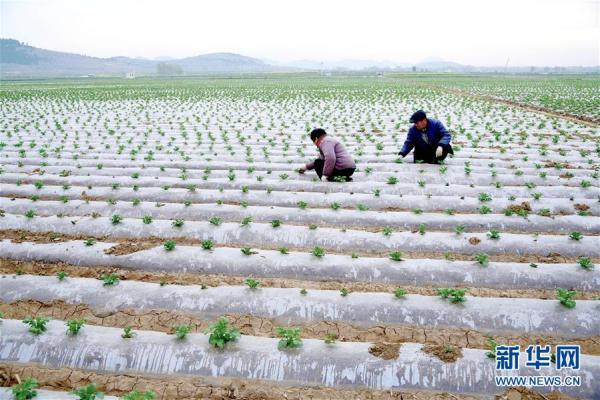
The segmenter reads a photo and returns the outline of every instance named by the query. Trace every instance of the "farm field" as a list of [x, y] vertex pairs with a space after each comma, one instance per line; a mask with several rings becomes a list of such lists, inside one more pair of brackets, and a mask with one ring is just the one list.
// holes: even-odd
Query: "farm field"
[[536, 75], [514, 76], [471, 76], [457, 75], [450, 77], [434, 75], [419, 79], [417, 83], [422, 84], [426, 81], [432, 85], [449, 89], [459, 90], [471, 95], [491, 98], [496, 100], [505, 101], [562, 114], [568, 117], [577, 117], [596, 123], [600, 121], [600, 99], [598, 95], [600, 80], [597, 75], [574, 75], [552, 76]]
[[[85, 80], [2, 82], [0, 90], [0, 399], [9, 398], [15, 375], [37, 380], [41, 398], [77, 398], [64, 393], [93, 385], [108, 398], [155, 392], [157, 399], [212, 398], [287, 399], [541, 399], [600, 398], [600, 127], [600, 87], [594, 78], [461, 77], [438, 75], [377, 77], [284, 75], [268, 78]], [[533, 389], [497, 387], [493, 376], [516, 373], [496, 370], [497, 345], [520, 345], [522, 365], [528, 345], [580, 345], [581, 370], [521, 368], [520, 375], [581, 375], [581, 386]], [[449, 127], [455, 154], [440, 165], [419, 164], [398, 155], [409, 127], [408, 117], [419, 108]], [[307, 133], [319, 126], [343, 142], [358, 164], [352, 182], [320, 182], [312, 170], [300, 175], [296, 170], [319, 155]]]

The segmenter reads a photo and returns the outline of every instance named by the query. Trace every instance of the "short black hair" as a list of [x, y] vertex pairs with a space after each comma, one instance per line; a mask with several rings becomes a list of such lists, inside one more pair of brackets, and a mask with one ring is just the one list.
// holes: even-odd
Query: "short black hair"
[[325, 130], [321, 128], [315, 128], [317, 129], [313, 129], [310, 134], [311, 140], [314, 141], [322, 136], [327, 134]]

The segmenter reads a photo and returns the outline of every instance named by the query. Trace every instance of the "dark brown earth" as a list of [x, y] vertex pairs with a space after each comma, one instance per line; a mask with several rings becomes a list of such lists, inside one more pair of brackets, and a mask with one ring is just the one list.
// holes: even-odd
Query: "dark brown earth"
[[425, 352], [433, 355], [445, 362], [455, 362], [458, 358], [462, 357], [462, 349], [453, 345], [449, 344], [425, 344], [421, 350]]

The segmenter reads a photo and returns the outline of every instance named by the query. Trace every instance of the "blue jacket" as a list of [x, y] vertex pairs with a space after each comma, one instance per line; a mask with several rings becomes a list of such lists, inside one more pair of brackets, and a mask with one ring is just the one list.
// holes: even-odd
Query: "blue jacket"
[[451, 135], [442, 123], [438, 120], [430, 118], [427, 118], [428, 121], [426, 131], [429, 142], [429, 144], [422, 139], [422, 132], [417, 129], [414, 125], [410, 128], [403, 146], [399, 154], [404, 157], [415, 147], [415, 159], [424, 159], [426, 160], [432, 157], [435, 158], [435, 151], [437, 147], [441, 145], [447, 151], [451, 151], [450, 143], [451, 139]]

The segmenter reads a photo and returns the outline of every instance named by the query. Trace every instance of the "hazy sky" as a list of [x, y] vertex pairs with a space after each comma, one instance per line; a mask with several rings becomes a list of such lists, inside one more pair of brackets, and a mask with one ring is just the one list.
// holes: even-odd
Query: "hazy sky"
[[323, 61], [342, 59], [369, 59], [411, 63], [433, 56], [465, 64], [482, 65], [504, 65], [509, 58], [509, 65], [600, 65], [600, 0], [363, 0], [196, 0], [0, 0], [0, 34], [38, 47], [102, 57], [122, 55], [154, 58], [158, 56], [184, 57], [213, 52], [227, 51], [270, 60], [285, 61], [304, 59]]

